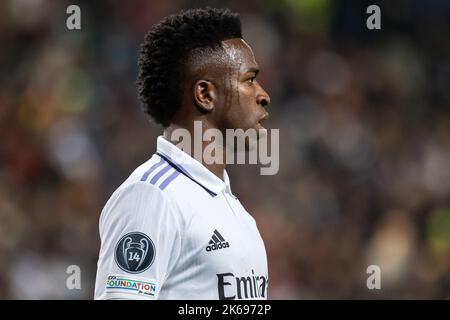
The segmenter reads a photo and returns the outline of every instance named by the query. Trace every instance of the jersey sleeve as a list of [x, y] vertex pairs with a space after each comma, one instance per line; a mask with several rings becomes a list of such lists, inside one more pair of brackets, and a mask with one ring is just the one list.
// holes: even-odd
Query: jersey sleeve
[[176, 215], [175, 210], [170, 200], [155, 186], [142, 182], [136, 182], [115, 192], [106, 205], [100, 219], [100, 230], [101, 246], [97, 269], [97, 275], [95, 289], [95, 299], [157, 299], [161, 288], [164, 284], [165, 280], [176, 262], [180, 253], [181, 244], [180, 215]]

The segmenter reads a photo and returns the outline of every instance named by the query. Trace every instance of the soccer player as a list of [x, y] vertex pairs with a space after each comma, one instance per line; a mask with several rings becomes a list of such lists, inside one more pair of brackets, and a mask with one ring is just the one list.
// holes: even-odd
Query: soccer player
[[138, 82], [144, 111], [165, 128], [163, 133], [157, 140], [157, 152], [146, 162], [137, 168], [113, 194], [103, 209], [100, 219], [100, 232], [101, 244], [95, 288], [95, 299], [267, 299], [268, 275], [266, 251], [255, 221], [233, 194], [224, 163], [207, 164], [204, 160], [178, 148], [172, 138], [174, 132], [183, 128], [194, 135], [194, 121], [200, 121], [203, 129], [216, 129], [223, 133], [228, 129], [263, 129], [261, 123], [268, 115], [264, 107], [270, 103], [270, 98], [256, 80], [258, 69], [251, 47], [242, 39], [239, 15], [228, 10], [205, 8], [185, 11], [168, 17], [152, 27], [142, 45], [139, 63], [140, 70]]

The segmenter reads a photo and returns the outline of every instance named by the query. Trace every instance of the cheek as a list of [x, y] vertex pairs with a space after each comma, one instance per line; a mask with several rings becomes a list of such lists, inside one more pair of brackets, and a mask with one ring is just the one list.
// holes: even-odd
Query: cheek
[[254, 88], [246, 86], [248, 87], [241, 88], [238, 92], [239, 96], [239, 110], [241, 114], [242, 117], [249, 118], [253, 118], [255, 113], [256, 113], [257, 107], [255, 96]]
[[235, 86], [229, 93], [224, 102], [224, 119], [226, 123], [226, 128], [239, 128], [246, 129], [250, 128], [254, 126], [256, 110], [255, 111], [256, 103], [253, 90], [244, 84]]

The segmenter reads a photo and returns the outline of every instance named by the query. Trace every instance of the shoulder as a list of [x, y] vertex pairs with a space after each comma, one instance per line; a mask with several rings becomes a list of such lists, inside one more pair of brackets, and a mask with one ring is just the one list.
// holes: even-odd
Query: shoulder
[[146, 221], [165, 220], [176, 220], [178, 224], [183, 225], [185, 220], [190, 220], [190, 213], [191, 211], [184, 201], [189, 188], [182, 175], [158, 156], [153, 156], [151, 159], [140, 166], [115, 190], [107, 202], [102, 211], [100, 219], [100, 228], [106, 224], [114, 224], [120, 221], [126, 220], [126, 223], [132, 223], [139, 220], [141, 224]]
[[129, 188], [129, 186], [139, 184], [140, 188], [146, 189], [148, 192], [152, 192], [163, 201], [168, 201], [175, 211], [180, 211], [184, 215], [188, 215], [193, 214], [197, 207], [198, 199], [207, 196], [203, 188], [192, 181], [183, 169], [155, 153], [151, 159], [136, 169], [119, 189], [124, 188]]

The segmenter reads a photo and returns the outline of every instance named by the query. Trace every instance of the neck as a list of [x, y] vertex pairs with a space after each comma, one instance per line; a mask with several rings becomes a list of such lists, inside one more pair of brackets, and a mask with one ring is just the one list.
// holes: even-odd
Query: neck
[[[199, 127], [194, 126], [194, 122], [189, 126], [181, 126], [176, 124], [172, 124], [164, 129], [163, 137], [175, 145], [180, 144], [184, 147], [179, 147], [182, 151], [198, 161], [221, 180], [224, 180], [224, 176], [226, 153], [226, 149], [222, 145], [218, 145], [215, 141], [203, 141], [203, 132], [210, 127], [203, 121], [199, 121], [202, 125]], [[222, 161], [219, 163], [214, 162], [212, 163], [206, 163], [203, 155], [207, 146], [216, 150], [221, 150], [223, 155]], [[173, 132], [178, 129], [180, 129], [189, 132], [191, 138], [189, 141], [185, 141], [185, 135], [175, 135], [174, 137]], [[171, 137], [177, 138], [175, 140]]]

